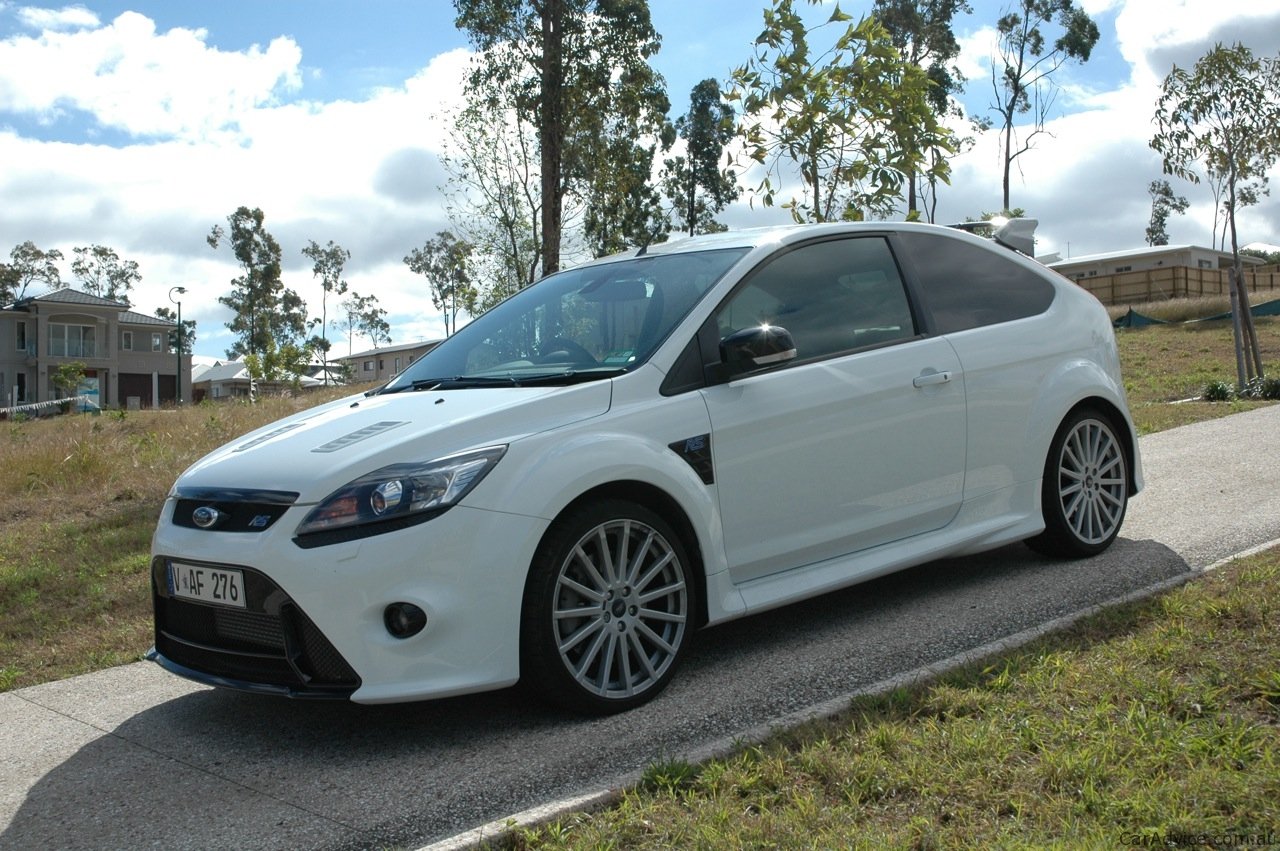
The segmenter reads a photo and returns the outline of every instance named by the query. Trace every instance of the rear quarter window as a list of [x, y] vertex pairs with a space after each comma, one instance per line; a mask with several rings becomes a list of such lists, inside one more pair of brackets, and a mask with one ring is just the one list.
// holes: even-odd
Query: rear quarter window
[[944, 334], [1020, 319], [1043, 313], [1053, 301], [1055, 290], [1052, 284], [1000, 253], [1007, 250], [994, 251], [958, 238], [932, 233], [900, 233], [897, 237], [915, 271], [921, 293], [933, 318], [935, 333]]

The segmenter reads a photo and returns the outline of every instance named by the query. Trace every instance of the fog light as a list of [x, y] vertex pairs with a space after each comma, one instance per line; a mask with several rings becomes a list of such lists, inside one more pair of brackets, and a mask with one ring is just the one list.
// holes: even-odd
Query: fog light
[[398, 602], [387, 606], [384, 612], [384, 624], [389, 633], [394, 637], [402, 639], [408, 638], [420, 632], [425, 628], [427, 621], [427, 615], [420, 607], [409, 603]]

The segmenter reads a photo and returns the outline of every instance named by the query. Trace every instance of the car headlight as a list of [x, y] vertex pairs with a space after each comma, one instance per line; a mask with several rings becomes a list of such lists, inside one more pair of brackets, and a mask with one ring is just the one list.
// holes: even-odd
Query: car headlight
[[378, 534], [422, 522], [436, 516], [456, 504], [487, 475], [507, 450], [504, 444], [424, 462], [396, 464], [384, 467], [358, 478], [329, 495], [312, 510], [297, 528], [295, 540], [301, 547], [314, 546]]

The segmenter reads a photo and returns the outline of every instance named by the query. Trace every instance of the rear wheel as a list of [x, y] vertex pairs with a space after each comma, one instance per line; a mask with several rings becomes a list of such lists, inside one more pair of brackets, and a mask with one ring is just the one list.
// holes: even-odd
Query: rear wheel
[[677, 535], [661, 517], [641, 505], [612, 498], [571, 511], [555, 523], [536, 554], [524, 595], [521, 630], [522, 680], [546, 698], [577, 711], [604, 714], [626, 710], [646, 702], [662, 690], [673, 675], [690, 637], [695, 592], [688, 559]]
[[1042, 510], [1046, 527], [1043, 533], [1027, 541], [1029, 546], [1046, 555], [1070, 557], [1090, 556], [1105, 550], [1117, 536], [1125, 515], [1130, 487], [1129, 468], [1124, 449], [1109, 418], [1094, 409], [1085, 408], [1076, 411], [1065, 420], [1052, 442], [1044, 473], [1042, 489]]

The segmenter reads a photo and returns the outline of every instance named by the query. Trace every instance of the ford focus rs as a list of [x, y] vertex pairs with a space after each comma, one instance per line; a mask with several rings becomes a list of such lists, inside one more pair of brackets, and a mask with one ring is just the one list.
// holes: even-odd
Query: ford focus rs
[[1094, 297], [1020, 253], [967, 233], [929, 225], [865, 223], [789, 227], [694, 237], [596, 261], [548, 277], [489, 310], [377, 390], [317, 407], [236, 439], [184, 471], [167, 499], [152, 544], [156, 662], [200, 682], [261, 692], [375, 703], [431, 698], [524, 684], [574, 710], [600, 713], [627, 709], [655, 697], [673, 675], [696, 630], [943, 557], [973, 553], [1020, 541], [1055, 557], [1088, 557], [1111, 545], [1143, 476], [1108, 317]]

